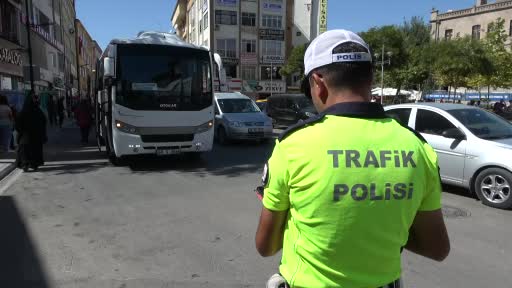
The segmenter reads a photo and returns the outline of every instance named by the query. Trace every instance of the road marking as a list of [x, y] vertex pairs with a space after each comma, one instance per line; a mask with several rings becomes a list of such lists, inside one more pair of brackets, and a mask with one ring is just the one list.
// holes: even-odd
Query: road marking
[[22, 173], [22, 170], [18, 169], [16, 169], [8, 175], [3, 179], [0, 182], [0, 196], [4, 194], [7, 190], [19, 177]]

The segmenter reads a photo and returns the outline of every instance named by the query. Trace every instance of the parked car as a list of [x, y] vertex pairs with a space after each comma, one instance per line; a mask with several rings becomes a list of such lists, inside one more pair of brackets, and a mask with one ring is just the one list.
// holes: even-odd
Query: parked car
[[259, 107], [262, 112], [266, 113], [267, 109], [267, 99], [261, 99], [256, 101], [257, 106]]
[[306, 98], [304, 94], [278, 94], [267, 98], [267, 115], [273, 120], [274, 126], [282, 126], [280, 125], [289, 126], [295, 124], [301, 120], [305, 120], [318, 114], [317, 113], [315, 107], [310, 99]]
[[272, 137], [273, 132], [272, 121], [268, 116], [263, 113], [252, 99], [238, 92], [233, 93], [215, 93], [215, 135], [217, 140], [220, 144], [224, 144], [233, 139], [246, 140], [253, 140], [264, 141]]
[[512, 180], [512, 124], [491, 112], [476, 107], [457, 104], [426, 103], [385, 106], [387, 115], [421, 133], [438, 154], [441, 179], [445, 183], [463, 187], [475, 192], [483, 204], [493, 207], [505, 209], [512, 208], [512, 194], [511, 190]]

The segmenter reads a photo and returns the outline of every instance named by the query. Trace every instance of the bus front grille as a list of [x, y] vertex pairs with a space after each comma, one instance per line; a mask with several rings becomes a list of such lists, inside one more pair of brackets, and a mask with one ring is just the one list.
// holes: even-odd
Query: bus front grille
[[146, 143], [153, 143], [172, 142], [186, 142], [193, 141], [194, 137], [194, 134], [171, 134], [167, 135], [141, 135], [141, 140]]

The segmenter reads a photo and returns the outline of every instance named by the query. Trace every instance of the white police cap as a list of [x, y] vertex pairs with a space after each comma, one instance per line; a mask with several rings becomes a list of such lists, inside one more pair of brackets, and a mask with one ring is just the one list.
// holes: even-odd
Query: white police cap
[[[306, 51], [304, 59], [305, 71], [305, 75], [307, 75], [313, 70], [320, 67], [334, 63], [345, 62], [372, 62], [369, 46], [362, 38], [353, 32], [339, 29], [340, 30], [331, 30], [323, 33], [313, 40]], [[367, 52], [339, 53], [333, 53], [334, 48], [335, 48], [341, 44], [349, 42], [354, 42], [366, 48]]]

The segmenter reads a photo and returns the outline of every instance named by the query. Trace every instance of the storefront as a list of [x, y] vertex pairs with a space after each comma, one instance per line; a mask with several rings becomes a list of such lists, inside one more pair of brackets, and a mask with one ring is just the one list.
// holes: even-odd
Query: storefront
[[0, 38], [0, 93], [6, 95], [9, 100], [9, 104], [17, 107], [22, 103], [24, 86], [23, 79], [23, 63], [22, 56], [23, 50], [18, 46], [13, 43]]

